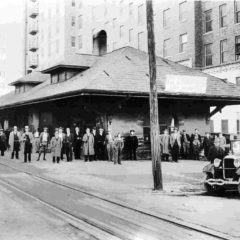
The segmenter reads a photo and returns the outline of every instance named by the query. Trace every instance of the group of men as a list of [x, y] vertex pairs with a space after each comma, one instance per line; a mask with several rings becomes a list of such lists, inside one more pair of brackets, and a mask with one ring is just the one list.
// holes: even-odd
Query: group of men
[[82, 134], [79, 127], [75, 127], [74, 133], [71, 132], [70, 128], [66, 128], [66, 131], [61, 127], [55, 129], [53, 137], [51, 139], [47, 127], [43, 127], [43, 132], [40, 133], [38, 129], [33, 133], [29, 131], [29, 126], [25, 126], [23, 134], [19, 133], [17, 126], [14, 126], [12, 131], [10, 133], [8, 142], [2, 128], [0, 131], [0, 147], [1, 155], [4, 156], [5, 149], [9, 148], [11, 154], [11, 158], [19, 159], [19, 152], [21, 148], [24, 154], [24, 162], [31, 162], [31, 158], [32, 150], [39, 154], [37, 160], [38, 162], [43, 154], [43, 160], [46, 160], [46, 154], [50, 151], [52, 154], [53, 162], [59, 162], [64, 159], [65, 154], [67, 161], [72, 161], [73, 157], [77, 160], [81, 158], [81, 152], [83, 149], [84, 161], [103, 160], [107, 159], [116, 163], [121, 164], [121, 154], [124, 146], [128, 149], [129, 155], [129, 159], [133, 159], [136, 160], [136, 150], [138, 146], [138, 140], [133, 129], [130, 131], [130, 135], [125, 143], [119, 132], [117, 136], [113, 136], [110, 128], [106, 135], [103, 128], [96, 129], [95, 127], [91, 129], [87, 127], [84, 134]]
[[199, 160], [200, 156], [199, 155], [201, 150], [204, 149], [204, 154], [207, 159], [209, 159], [209, 153], [211, 156], [210, 150], [212, 146], [219, 145], [221, 149], [225, 152], [226, 138], [220, 133], [215, 138], [211, 137], [209, 132], [206, 132], [203, 139], [200, 134], [198, 129], [195, 129], [194, 133], [190, 135], [184, 130], [180, 132], [176, 127], [170, 135], [167, 129], [164, 132], [160, 137], [161, 150], [162, 156], [162, 161], [169, 161], [169, 156], [172, 155], [172, 161], [177, 162], [179, 158], [186, 159]]

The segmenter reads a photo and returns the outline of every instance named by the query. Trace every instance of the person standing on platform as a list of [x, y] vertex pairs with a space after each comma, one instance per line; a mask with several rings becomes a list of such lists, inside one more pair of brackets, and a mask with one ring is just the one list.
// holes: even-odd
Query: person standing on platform
[[[196, 127], [195, 131], [191, 136], [191, 154], [193, 158], [194, 156], [192, 155], [194, 155], [193, 141], [194, 141], [197, 136], [198, 141], [199, 140], [201, 146], [202, 141], [201, 140], [201, 134], [200, 136], [199, 131]], [[198, 154], [197, 155], [198, 160], [199, 158], [200, 148], [199, 147], [199, 152], [197, 153], [194, 154]]]
[[182, 158], [185, 159], [189, 159], [190, 149], [190, 139], [191, 141], [189, 134], [186, 133], [186, 130], [183, 130], [181, 137], [181, 146]]
[[135, 134], [135, 130], [130, 130], [130, 135], [127, 139], [127, 146], [129, 153], [129, 159], [132, 160], [137, 160], [136, 155], [136, 151], [138, 147], [138, 139], [136, 135]]
[[74, 156], [76, 160], [80, 160], [81, 156], [81, 146], [82, 140], [79, 127], [76, 127], [75, 130], [74, 134], [73, 143]]
[[111, 129], [109, 129], [105, 139], [106, 146], [108, 157], [108, 161], [113, 161], [113, 149], [114, 139], [112, 135]]
[[65, 140], [65, 133], [62, 131], [65, 130], [61, 127], [59, 127], [58, 135], [62, 142], [61, 155], [61, 160], [65, 159], [64, 158], [63, 156], [65, 153], [65, 148], [64, 144]]
[[51, 138], [50, 146], [52, 154], [52, 159], [53, 163], [57, 162], [59, 165], [61, 154], [62, 144], [62, 140], [59, 136], [59, 134], [58, 129], [55, 129], [55, 136]]
[[94, 136], [91, 134], [90, 129], [91, 128], [86, 128], [86, 132], [83, 137], [83, 144], [84, 142], [83, 148], [85, 160], [85, 162], [90, 161], [94, 160], [93, 159], [94, 153], [95, 155], [94, 148]]
[[39, 155], [37, 161], [39, 161], [42, 153], [43, 153], [43, 160], [46, 161], [46, 155], [48, 148], [48, 146], [50, 142], [50, 136], [48, 132], [48, 128], [44, 126], [43, 131], [40, 135], [39, 142], [40, 142]]
[[99, 132], [96, 137], [96, 151], [97, 159], [100, 160], [104, 160], [105, 158], [105, 136], [103, 128], [100, 127], [99, 130]]
[[94, 160], [97, 160], [97, 153], [96, 155], [97, 149], [97, 136], [96, 127], [93, 127], [92, 130], [92, 134], [94, 137], [94, 151], [95, 153], [93, 157]]
[[179, 155], [179, 151], [181, 147], [181, 144], [180, 135], [177, 128], [175, 128], [173, 133], [171, 134], [170, 139], [171, 151], [172, 155], [172, 159], [174, 162], [178, 162]]
[[29, 131], [29, 126], [25, 126], [25, 131], [22, 135], [22, 139], [21, 140], [23, 145], [24, 157], [24, 161], [26, 164], [27, 160], [29, 162], [31, 162], [32, 145], [33, 141], [33, 136], [32, 132]]
[[6, 135], [4, 133], [2, 127], [0, 130], [0, 148], [1, 156], [4, 156], [4, 152], [5, 152], [7, 148]]
[[124, 145], [123, 138], [122, 138], [120, 133], [119, 132], [117, 136], [114, 140], [113, 147], [113, 154], [114, 164], [121, 164], [121, 154], [124, 147]]
[[19, 155], [20, 145], [21, 135], [17, 128], [17, 126], [14, 126], [13, 131], [10, 133], [9, 138], [9, 143], [11, 154], [11, 159], [15, 158], [14, 157], [14, 152], [17, 160], [18, 158], [19, 160]]
[[205, 136], [203, 142], [204, 155], [206, 159], [207, 159], [210, 147], [213, 145], [213, 141], [209, 133], [207, 132], [206, 131]]
[[223, 150], [225, 153], [226, 143], [226, 139], [223, 135], [222, 133], [219, 133], [218, 137], [220, 146]]
[[160, 135], [160, 143], [161, 147], [162, 161], [169, 161], [169, 157], [170, 151], [169, 153], [170, 143], [170, 136], [167, 129], [165, 129], [164, 132], [164, 134]]
[[192, 143], [193, 153], [193, 159], [196, 160], [200, 160], [199, 158], [200, 146], [200, 142], [198, 137], [197, 136], [196, 134], [195, 137]]
[[33, 144], [33, 152], [38, 153], [39, 153], [40, 147], [40, 136], [39, 129], [37, 128], [33, 135], [34, 139]]
[[70, 131], [70, 128], [66, 128], [66, 132], [65, 139], [64, 143], [66, 156], [67, 158], [67, 162], [72, 161], [73, 155], [72, 151], [73, 143], [73, 136]]
[[210, 163], [213, 163], [215, 158], [217, 158], [223, 160], [224, 156], [224, 152], [222, 148], [220, 146], [220, 141], [217, 137], [214, 142], [214, 145], [211, 146], [209, 150], [208, 156], [207, 158], [209, 162], [210, 160]]

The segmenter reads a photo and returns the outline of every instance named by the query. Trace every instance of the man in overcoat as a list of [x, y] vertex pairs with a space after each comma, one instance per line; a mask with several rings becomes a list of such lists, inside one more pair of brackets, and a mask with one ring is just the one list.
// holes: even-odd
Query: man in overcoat
[[13, 131], [10, 133], [9, 138], [9, 145], [11, 153], [11, 159], [15, 158], [14, 157], [14, 152], [17, 160], [18, 158], [19, 160], [19, 153], [20, 147], [21, 135], [17, 128], [17, 126], [14, 126]]
[[94, 137], [94, 151], [95, 153], [93, 157], [94, 160], [97, 160], [97, 153], [96, 155], [97, 151], [97, 134], [96, 127], [93, 127], [92, 130], [92, 134]]
[[22, 136], [21, 140], [24, 153], [24, 161], [26, 164], [27, 160], [29, 162], [31, 162], [32, 145], [33, 141], [33, 135], [29, 130], [29, 126], [25, 126], [25, 131], [22, 135]]
[[196, 127], [195, 131], [191, 136], [191, 154], [193, 158], [194, 156], [193, 157], [194, 153], [195, 148], [194, 150], [194, 148], [193, 141], [197, 139], [195, 138], [197, 138], [200, 144], [199, 151], [197, 152], [195, 152], [195, 156], [198, 160], [199, 159], [199, 155], [202, 142], [201, 137], [200, 133], [199, 135], [199, 131]]
[[70, 128], [66, 128], [66, 133], [65, 137], [64, 142], [65, 151], [67, 159], [67, 162], [72, 161], [73, 155], [72, 151], [73, 143], [73, 136], [70, 130]]
[[105, 136], [103, 128], [99, 128], [99, 132], [96, 137], [96, 148], [97, 152], [96, 150], [97, 159], [100, 160], [104, 160], [105, 158]]
[[189, 134], [186, 133], [186, 130], [183, 130], [181, 136], [181, 149], [182, 157], [183, 159], [187, 159], [189, 158], [190, 150], [190, 139], [191, 141]]
[[169, 157], [170, 151], [169, 153], [170, 143], [170, 136], [167, 129], [165, 129], [164, 132], [165, 133], [161, 135], [160, 138], [161, 151], [162, 157], [162, 161], [169, 161]]
[[0, 148], [1, 156], [4, 156], [4, 152], [5, 152], [7, 148], [6, 135], [4, 133], [2, 127], [0, 130]]
[[58, 130], [59, 138], [60, 138], [62, 142], [61, 155], [61, 159], [62, 161], [64, 157], [63, 156], [65, 152], [65, 147], [63, 143], [65, 142], [65, 133], [63, 131], [65, 130], [61, 127], [60, 126]]
[[210, 148], [213, 144], [213, 140], [210, 135], [209, 132], [206, 132], [205, 135], [203, 142], [204, 155], [206, 159], [208, 156], [209, 150]]
[[180, 135], [177, 128], [175, 128], [173, 133], [171, 134], [170, 139], [171, 150], [172, 158], [173, 161], [178, 162], [179, 155], [179, 151], [181, 147], [181, 144]]
[[53, 163], [57, 162], [58, 164], [60, 161], [62, 145], [62, 140], [59, 136], [59, 133], [57, 128], [55, 131], [55, 135], [56, 136], [52, 137], [50, 144], [52, 155], [52, 159]]
[[84, 135], [82, 141], [83, 139], [83, 150], [85, 159], [85, 163], [87, 161], [92, 161], [93, 159], [94, 153], [95, 155], [94, 148], [94, 136], [91, 134], [90, 129], [91, 128], [86, 128], [86, 133]]

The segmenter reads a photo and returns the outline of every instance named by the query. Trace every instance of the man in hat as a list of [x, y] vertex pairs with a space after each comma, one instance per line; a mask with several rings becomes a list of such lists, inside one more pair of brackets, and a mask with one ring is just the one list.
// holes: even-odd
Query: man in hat
[[132, 160], [136, 160], [136, 151], [138, 147], [138, 139], [136, 135], [135, 137], [135, 130], [130, 130], [130, 135], [127, 139], [127, 145], [126, 143], [129, 153], [129, 159]]
[[19, 157], [20, 144], [21, 136], [21, 135], [17, 128], [17, 126], [14, 126], [13, 130], [10, 134], [9, 137], [9, 141], [10, 151], [12, 152], [11, 157], [12, 160], [14, 157], [14, 152], [16, 155], [16, 159], [20, 158]]
[[66, 156], [67, 158], [67, 162], [72, 161], [73, 156], [72, 152], [73, 140], [73, 136], [70, 130], [70, 128], [66, 128], [65, 141], [64, 143]]
[[25, 126], [25, 131], [22, 136], [22, 139], [21, 140], [23, 144], [24, 157], [24, 161], [25, 163], [28, 162], [26, 161], [31, 162], [32, 145], [33, 141], [33, 135], [29, 130], [29, 126]]
[[114, 138], [112, 134], [112, 133], [111, 129], [109, 129], [105, 138], [106, 148], [108, 156], [108, 161], [113, 161], [113, 152]]
[[105, 136], [104, 131], [102, 127], [101, 128], [100, 126], [99, 131], [96, 137], [96, 151], [97, 159], [100, 160], [104, 160], [105, 158]]
[[207, 160], [208, 156], [208, 155], [210, 147], [213, 145], [213, 141], [208, 131], [207, 133], [206, 131], [205, 136], [203, 142], [204, 155]]
[[92, 134], [94, 137], [94, 151], [95, 153], [93, 157], [94, 160], [97, 160], [97, 153], [96, 155], [97, 149], [97, 136], [96, 127], [93, 127], [92, 130]]
[[59, 137], [59, 131], [56, 127], [55, 132], [54, 138], [53, 136], [50, 143], [50, 146], [52, 154], [52, 159], [53, 163], [57, 162], [59, 165], [60, 160], [62, 145], [62, 141]]
[[0, 148], [1, 156], [4, 156], [4, 152], [5, 152], [7, 148], [6, 135], [4, 133], [2, 128], [0, 128]]
[[46, 155], [49, 143], [50, 143], [50, 136], [48, 132], [48, 128], [46, 126], [45, 128], [44, 126], [43, 131], [40, 135], [40, 144], [39, 155], [37, 161], [39, 161], [42, 153], [43, 153], [43, 160], [46, 160]]
[[60, 159], [62, 160], [65, 158], [63, 156], [65, 152], [65, 133], [63, 131], [65, 130], [61, 127], [59, 127], [58, 131], [59, 135], [58, 133], [60, 139], [61, 139], [62, 142], [61, 155]]
[[213, 163], [215, 158], [217, 158], [223, 160], [224, 156], [224, 151], [220, 146], [220, 141], [217, 137], [214, 142], [214, 145], [211, 146], [209, 150], [208, 156], [207, 158], [209, 162], [210, 160], [210, 163]]

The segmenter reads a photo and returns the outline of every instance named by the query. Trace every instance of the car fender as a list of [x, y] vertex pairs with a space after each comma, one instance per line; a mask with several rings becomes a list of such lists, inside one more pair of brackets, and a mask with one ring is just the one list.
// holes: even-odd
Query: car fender
[[211, 173], [214, 174], [214, 165], [211, 163], [210, 163], [203, 168], [203, 172], [207, 173]]

